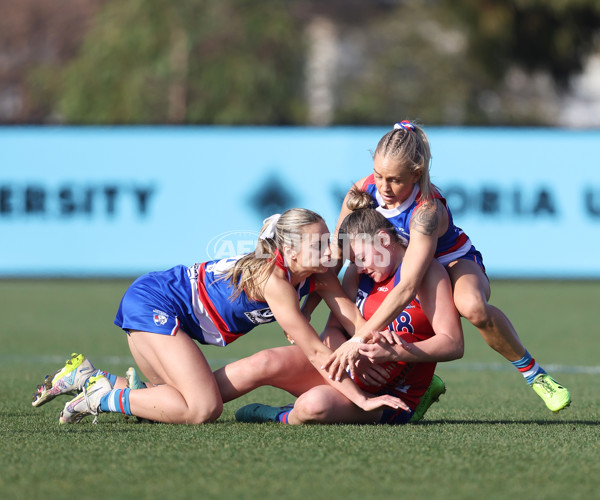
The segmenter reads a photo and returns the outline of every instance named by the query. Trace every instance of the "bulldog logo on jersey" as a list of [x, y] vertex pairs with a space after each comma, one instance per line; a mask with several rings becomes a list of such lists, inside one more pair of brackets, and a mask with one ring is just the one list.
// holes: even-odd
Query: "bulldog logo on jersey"
[[168, 319], [168, 314], [164, 312], [154, 308], [153, 313], [153, 317], [154, 323], [158, 326], [160, 326], [165, 325]]
[[255, 325], [267, 323], [273, 321], [273, 314], [269, 307], [266, 308], [250, 311], [244, 313], [247, 318]]

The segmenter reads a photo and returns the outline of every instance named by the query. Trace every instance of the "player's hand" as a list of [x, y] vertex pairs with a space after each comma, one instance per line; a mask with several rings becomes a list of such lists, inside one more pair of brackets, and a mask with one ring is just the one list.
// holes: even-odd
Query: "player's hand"
[[340, 381], [346, 369], [349, 369], [351, 378], [355, 378], [355, 364], [359, 356], [359, 348], [362, 344], [354, 342], [346, 341], [337, 348], [331, 355], [325, 364], [321, 368], [326, 370], [328, 373], [330, 378]]
[[379, 387], [385, 384], [389, 378], [389, 373], [384, 367], [378, 364], [374, 364], [369, 360], [363, 356], [360, 356], [356, 363], [356, 371], [357, 379], [369, 386], [374, 386]]
[[381, 396], [367, 398], [365, 402], [361, 405], [361, 409], [365, 411], [372, 411], [380, 408], [385, 406], [390, 407], [394, 409], [401, 409], [409, 412], [409, 407], [404, 401], [397, 397], [389, 395], [383, 395]]
[[372, 342], [377, 343], [386, 342], [390, 345], [399, 344], [400, 342], [400, 336], [395, 332], [388, 330], [383, 330], [378, 332], [373, 330], [371, 333], [372, 338]]
[[403, 356], [403, 352], [412, 353], [416, 346], [412, 343], [407, 342], [401, 336], [394, 333], [395, 340], [395, 344], [390, 344], [386, 341], [380, 339], [378, 343], [361, 344], [359, 350], [360, 354], [368, 358], [373, 363], [383, 363], [391, 361], [410, 361], [410, 357]]
[[398, 355], [393, 346], [384, 341], [380, 343], [366, 344], [361, 344], [359, 347], [359, 353], [367, 358], [371, 363], [378, 364], [393, 361], [398, 361]]

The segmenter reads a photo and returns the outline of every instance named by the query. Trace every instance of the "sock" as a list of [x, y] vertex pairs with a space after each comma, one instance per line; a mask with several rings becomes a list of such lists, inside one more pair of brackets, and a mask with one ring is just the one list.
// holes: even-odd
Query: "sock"
[[122, 413], [126, 415], [132, 415], [129, 402], [129, 397], [130, 389], [126, 388], [124, 389], [114, 389], [102, 397], [100, 403], [100, 411], [105, 412], [111, 412]]
[[281, 423], [288, 424], [288, 420], [291, 409], [289, 409], [279, 413], [276, 418], [277, 421]]
[[117, 376], [110, 373], [102, 370], [98, 370], [94, 375], [102, 374], [109, 380], [111, 387], [114, 387], [115, 384], [117, 379]]
[[541, 367], [529, 353], [530, 352], [526, 351], [524, 356], [520, 360], [511, 362], [521, 373], [528, 383], [530, 386], [536, 377], [541, 374], [546, 374], [545, 370]]

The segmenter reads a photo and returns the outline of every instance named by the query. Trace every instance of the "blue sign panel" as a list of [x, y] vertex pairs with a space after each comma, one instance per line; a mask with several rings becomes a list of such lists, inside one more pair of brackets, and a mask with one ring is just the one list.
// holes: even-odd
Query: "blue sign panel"
[[[371, 153], [386, 128], [238, 128], [216, 127], [34, 128], [0, 127], [0, 276], [134, 276], [148, 271], [251, 251], [264, 217], [298, 205], [319, 212], [333, 231], [344, 195], [352, 183], [372, 172]], [[427, 128], [433, 154], [432, 179], [445, 193], [458, 223], [482, 252], [491, 277], [600, 278], [600, 265], [594, 255], [600, 241], [600, 170], [597, 158], [600, 132], [535, 129], [479, 129]]]

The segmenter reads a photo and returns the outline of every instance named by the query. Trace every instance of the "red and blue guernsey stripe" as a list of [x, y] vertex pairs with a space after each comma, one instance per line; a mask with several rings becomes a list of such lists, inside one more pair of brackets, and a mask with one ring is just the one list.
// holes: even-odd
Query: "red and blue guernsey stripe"
[[[224, 345], [231, 343], [257, 326], [276, 321], [267, 302], [250, 299], [244, 291], [233, 299], [234, 289], [228, 280], [223, 279], [223, 274], [233, 266], [241, 256], [233, 259], [227, 259], [205, 262], [198, 267], [197, 289], [199, 300], [209, 318], [216, 328], [222, 340], [216, 339], [215, 344]], [[296, 287], [299, 299], [314, 290], [315, 283], [313, 279], [309, 277]], [[277, 251], [275, 265], [285, 270], [290, 276], [282, 256]], [[203, 312], [198, 312], [197, 316]]]

